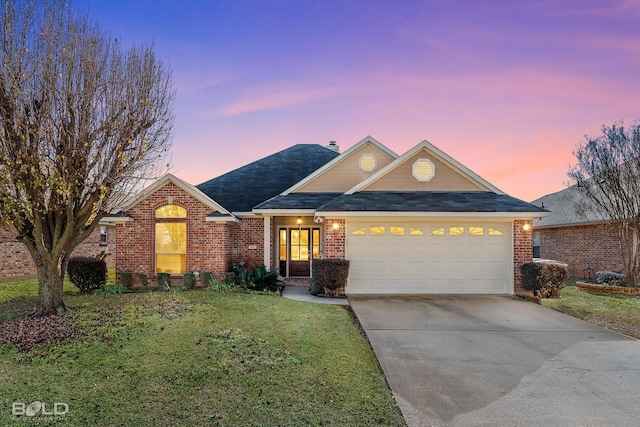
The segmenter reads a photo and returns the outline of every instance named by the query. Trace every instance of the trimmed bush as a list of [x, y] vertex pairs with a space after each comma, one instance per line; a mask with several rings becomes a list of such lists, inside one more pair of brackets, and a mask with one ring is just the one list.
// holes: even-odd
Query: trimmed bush
[[95, 289], [101, 289], [105, 284], [107, 280], [107, 269], [106, 262], [97, 258], [89, 257], [71, 257], [68, 262], [67, 271], [70, 280], [78, 289], [81, 293], [88, 294], [92, 293]]
[[122, 283], [127, 289], [131, 289], [133, 286], [133, 274], [128, 272], [125, 272], [121, 273], [120, 278]]
[[606, 283], [610, 285], [618, 285], [620, 282], [624, 282], [626, 279], [626, 275], [622, 273], [619, 273], [611, 271], [597, 271], [595, 277], [598, 284]]
[[187, 273], [183, 275], [183, 284], [185, 289], [192, 289], [195, 287], [196, 281], [195, 275], [192, 273]]
[[159, 290], [167, 290], [167, 291], [171, 290], [171, 277], [169, 273], [157, 273], [156, 277], [157, 285], [158, 283]]
[[143, 285], [144, 289], [148, 287], [148, 278], [147, 274], [138, 274], [138, 278], [139, 282]]
[[334, 291], [345, 286], [348, 278], [350, 261], [343, 259], [319, 259], [313, 261], [311, 287], [312, 290], [325, 289], [325, 290]]
[[202, 275], [203, 284], [211, 286], [214, 282], [213, 278], [213, 274], [210, 272], [203, 272]]
[[534, 262], [522, 264], [520, 268], [522, 275], [522, 284], [525, 289], [532, 290], [537, 298], [548, 298], [551, 294], [552, 289], [560, 289], [567, 277], [568, 273], [568, 265], [563, 263], [550, 261]]

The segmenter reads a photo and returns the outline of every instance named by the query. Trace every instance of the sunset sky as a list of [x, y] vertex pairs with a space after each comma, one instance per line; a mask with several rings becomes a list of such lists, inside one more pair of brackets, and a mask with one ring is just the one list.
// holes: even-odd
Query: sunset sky
[[599, 132], [601, 125], [623, 120], [629, 126], [640, 118], [640, 1], [324, 1], [78, 0], [73, 3], [97, 21], [107, 31], [127, 45], [153, 43], [157, 56], [171, 66], [176, 91], [172, 173], [194, 185], [298, 143], [326, 144], [335, 139], [343, 152], [369, 134], [399, 155], [425, 139], [507, 193], [527, 201], [565, 188], [567, 167], [574, 162], [574, 145]]

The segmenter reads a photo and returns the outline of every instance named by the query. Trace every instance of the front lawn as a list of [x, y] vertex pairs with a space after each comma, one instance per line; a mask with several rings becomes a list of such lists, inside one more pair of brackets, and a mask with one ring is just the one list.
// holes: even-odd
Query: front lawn
[[581, 291], [575, 286], [568, 286], [561, 289], [560, 299], [544, 299], [540, 301], [542, 305], [620, 333], [640, 339], [640, 298], [636, 297], [610, 296], [593, 295]]
[[[99, 425], [173, 426], [312, 425], [372, 425], [401, 426], [405, 424], [371, 350], [344, 308], [286, 300], [278, 296], [205, 290], [98, 296], [77, 295], [69, 290], [64, 301], [77, 311], [65, 315], [63, 322], [77, 333], [65, 344], [41, 346], [26, 352], [0, 344], [0, 425], [43, 425], [54, 424], [74, 426]], [[13, 402], [30, 403], [34, 400], [48, 404], [47, 412], [58, 402], [68, 404], [68, 412], [58, 417], [40, 414], [38, 418], [11, 415]], [[0, 287], [0, 313], [16, 309], [14, 284], [4, 282]], [[26, 284], [25, 295], [36, 295]], [[9, 323], [0, 323], [0, 327], [9, 327]]]

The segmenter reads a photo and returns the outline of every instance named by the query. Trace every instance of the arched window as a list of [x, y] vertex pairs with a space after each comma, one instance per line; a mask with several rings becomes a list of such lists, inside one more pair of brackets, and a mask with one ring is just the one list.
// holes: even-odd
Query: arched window
[[[182, 274], [186, 274], [186, 260], [187, 236], [186, 223], [182, 222], [157, 222], [155, 229], [156, 273]], [[166, 205], [157, 209], [155, 213], [156, 218], [168, 219], [173, 218], [186, 218], [187, 214], [186, 209], [176, 205]]]
[[155, 214], [156, 218], [186, 218], [187, 212], [185, 208], [175, 205], [166, 205], [156, 209]]

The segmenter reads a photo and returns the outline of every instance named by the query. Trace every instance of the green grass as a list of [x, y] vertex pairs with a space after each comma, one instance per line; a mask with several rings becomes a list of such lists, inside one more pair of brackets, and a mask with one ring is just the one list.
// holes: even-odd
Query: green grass
[[[32, 312], [38, 301], [38, 279], [28, 279], [12, 282], [8, 282], [0, 283], [0, 321], [7, 321], [17, 317], [21, 317], [25, 313]], [[66, 278], [63, 287], [63, 297], [66, 298], [78, 294], [78, 290]]]
[[592, 295], [578, 290], [576, 286], [568, 286], [561, 289], [560, 299], [542, 299], [541, 304], [545, 306], [609, 329], [640, 339], [640, 298], [634, 297]]
[[[69, 412], [61, 419], [44, 416], [37, 419], [38, 425], [58, 424], [73, 426], [100, 426], [123, 425], [151, 426], [336, 425], [369, 425], [400, 426], [404, 423], [371, 349], [344, 308], [286, 300], [279, 296], [201, 290], [186, 292], [161, 292], [98, 296], [85, 296], [67, 292], [64, 301], [76, 311], [68, 315], [71, 322], [84, 328], [86, 333], [83, 342], [33, 350], [26, 354], [0, 345], [0, 425], [33, 425], [34, 418], [11, 416], [11, 402], [63, 402], [69, 404]], [[34, 295], [33, 285], [21, 284], [0, 284], [0, 314], [15, 295]]]

